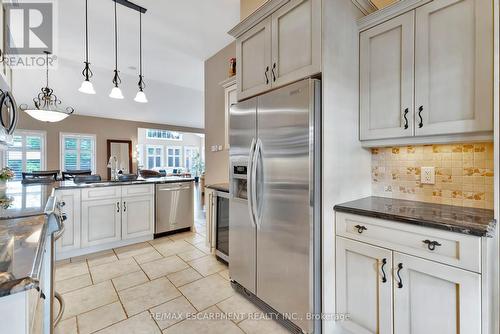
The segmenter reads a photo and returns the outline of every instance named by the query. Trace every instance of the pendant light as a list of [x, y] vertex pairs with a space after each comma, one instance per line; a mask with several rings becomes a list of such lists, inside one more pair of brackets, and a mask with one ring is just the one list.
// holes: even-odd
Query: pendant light
[[89, 56], [88, 32], [88, 0], [85, 0], [85, 42], [86, 54], [85, 67], [82, 73], [85, 78], [79, 90], [82, 93], [94, 95], [96, 92], [93, 86], [94, 85], [90, 82], [90, 78], [94, 75], [90, 69]]
[[143, 91], [146, 85], [145, 84], [143, 78], [142, 56], [142, 14], [139, 10], [140, 26], [139, 46], [140, 58], [139, 56], [140, 62], [140, 69], [139, 80], [138, 84], [139, 90], [134, 100], [139, 103], [147, 103], [148, 101], [146, 95]]
[[74, 108], [70, 107], [66, 107], [64, 110], [59, 108], [62, 102], [54, 93], [53, 89], [49, 87], [49, 58], [50, 52], [45, 51], [46, 57], [46, 86], [42, 88], [40, 93], [33, 100], [35, 108], [30, 108], [25, 104], [20, 105], [20, 109], [24, 111], [32, 117], [40, 121], [47, 122], [58, 122], [63, 120], [74, 112]]
[[114, 86], [111, 91], [109, 95], [109, 97], [116, 99], [124, 99], [124, 97], [120, 88], [118, 87], [121, 82], [121, 80], [119, 76], [118, 65], [118, 39], [117, 32], [117, 5], [116, 0], [114, 0], [114, 17], [115, 39], [115, 67], [113, 81]]

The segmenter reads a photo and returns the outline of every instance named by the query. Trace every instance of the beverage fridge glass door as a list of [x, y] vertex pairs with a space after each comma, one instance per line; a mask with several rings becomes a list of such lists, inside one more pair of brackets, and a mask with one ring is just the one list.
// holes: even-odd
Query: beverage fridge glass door
[[256, 262], [256, 230], [253, 218], [250, 214], [251, 204], [249, 193], [252, 190], [248, 188], [249, 182], [251, 162], [249, 158], [253, 155], [256, 139], [256, 98], [232, 106], [230, 113], [230, 129], [229, 133], [230, 147], [230, 192], [229, 215], [229, 253], [231, 257], [229, 263], [230, 277], [251, 292], [255, 294]]
[[[314, 219], [313, 211], [314, 199], [311, 194], [311, 180], [314, 180], [314, 146], [315, 128], [314, 124], [315, 98], [315, 80], [304, 80], [259, 97], [258, 110], [258, 140], [254, 165], [257, 171], [256, 193], [257, 223], [257, 296], [280, 313], [287, 314], [297, 313], [301, 317], [314, 310]], [[290, 319], [307, 333], [313, 332], [313, 321]]]

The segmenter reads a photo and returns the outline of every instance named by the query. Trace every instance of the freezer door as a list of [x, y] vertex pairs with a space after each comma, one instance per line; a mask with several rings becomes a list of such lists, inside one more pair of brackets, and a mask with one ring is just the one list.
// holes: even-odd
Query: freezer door
[[[257, 116], [259, 138], [256, 151], [257, 181], [256, 195], [258, 211], [257, 238], [257, 296], [279, 312], [285, 314], [296, 314], [301, 317], [314, 310], [314, 201], [314, 187], [315, 173], [314, 164], [315, 140], [315, 113], [319, 108], [315, 103], [315, 80], [304, 80], [259, 97]], [[313, 331], [313, 321], [295, 318], [290, 320], [309, 334]]]
[[251, 99], [232, 106], [230, 113], [230, 128], [229, 132], [230, 150], [230, 192], [229, 215], [229, 264], [230, 278], [243, 286], [253, 294], [256, 290], [256, 228], [251, 213], [251, 202], [248, 198], [251, 162], [256, 140], [256, 111], [257, 103], [256, 99]]

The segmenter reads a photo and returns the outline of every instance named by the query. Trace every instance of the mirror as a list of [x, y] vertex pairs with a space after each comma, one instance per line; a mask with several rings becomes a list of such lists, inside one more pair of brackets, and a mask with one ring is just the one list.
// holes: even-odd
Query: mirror
[[[118, 169], [122, 170], [124, 174], [132, 174], [132, 140], [115, 140], [107, 139], [107, 160], [109, 161], [111, 157], [116, 157], [117, 165]], [[108, 167], [108, 179], [111, 179], [111, 171]]]

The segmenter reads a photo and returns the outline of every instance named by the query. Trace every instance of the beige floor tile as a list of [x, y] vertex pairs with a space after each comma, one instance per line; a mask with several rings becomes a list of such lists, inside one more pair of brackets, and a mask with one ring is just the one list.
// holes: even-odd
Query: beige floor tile
[[167, 243], [163, 243], [155, 245], [154, 246], [162, 255], [166, 257], [185, 252], [194, 250], [196, 249], [194, 246], [183, 240], [175, 240], [177, 241], [172, 241]]
[[147, 242], [143, 242], [143, 243], [134, 244], [118, 248], [115, 249], [115, 252], [120, 260], [123, 259], [129, 258], [133, 256], [137, 256], [143, 254], [151, 252], [154, 250], [151, 245]]
[[118, 259], [114, 252], [111, 250], [104, 252], [99, 253], [101, 254], [96, 254], [88, 258], [87, 259], [87, 260], [89, 267], [110, 263], [117, 261], [118, 261]]
[[152, 246], [157, 246], [168, 243], [172, 242], [172, 240], [167, 236], [164, 237], [155, 239], [148, 241]]
[[189, 334], [193, 333], [214, 334], [241, 334], [243, 333], [241, 329], [231, 321], [226, 319], [219, 319], [217, 315], [222, 313], [217, 307], [214, 306], [200, 313], [200, 319], [192, 318], [185, 320], [170, 327], [163, 331], [164, 334]]
[[153, 251], [147, 253], [141, 254], [134, 256], [135, 260], [140, 264], [152, 261], [158, 259], [162, 258], [163, 256], [157, 251], [153, 249]]
[[224, 312], [228, 314], [234, 315], [232, 319], [235, 323], [239, 323], [243, 320], [247, 319], [249, 314], [255, 314], [260, 313], [264, 314], [260, 309], [251, 302], [244, 297], [237, 293], [231, 297], [217, 304], [218, 308]]
[[189, 262], [187, 263], [191, 266], [204, 276], [208, 276], [213, 274], [227, 269], [227, 266], [218, 261], [215, 257], [216, 256], [209, 255]]
[[65, 319], [70, 318], [74, 316], [91, 310], [114, 302], [118, 300], [118, 297], [112, 284], [111, 281], [107, 281], [70, 292], [62, 295], [66, 305], [63, 317]]
[[203, 276], [198, 273], [197, 271], [192, 268], [189, 268], [184, 270], [171, 274], [167, 276], [170, 281], [177, 287], [190, 283], [203, 277]]
[[208, 246], [207, 246], [205, 241], [201, 242], [199, 242], [193, 245], [197, 248], [203, 252], [207, 254], [211, 254], [211, 248]]
[[129, 317], [148, 309], [173, 299], [181, 295], [179, 291], [175, 287], [166, 277], [163, 277], [119, 292], [120, 299]]
[[92, 285], [90, 274], [86, 274], [82, 275], [71, 278], [64, 280], [57, 281], [55, 284], [55, 289], [58, 293], [62, 294], [88, 286]]
[[188, 232], [184, 232], [173, 234], [168, 236], [169, 238], [170, 239], [174, 241], [177, 240], [184, 240], [187, 238], [193, 237], [196, 233], [191, 231], [186, 231]]
[[55, 329], [55, 334], [78, 334], [76, 317], [74, 317], [61, 321]]
[[77, 316], [79, 334], [89, 334], [109, 326], [118, 322], [122, 320], [126, 319], [126, 315], [119, 301], [98, 308], [83, 314]]
[[171, 257], [164, 258], [146, 263], [140, 265], [144, 271], [150, 279], [153, 279], [173, 273], [189, 268], [188, 264], [183, 261], [177, 256], [169, 256]]
[[117, 291], [120, 291], [149, 281], [148, 277], [145, 275], [143, 271], [139, 271], [127, 274], [112, 279], [112, 281]]
[[85, 275], [83, 274], [88, 274], [88, 267], [86, 262], [80, 262], [78, 263], [71, 263], [62, 265], [56, 268], [55, 281], [59, 281], [64, 280], [78, 276]]
[[260, 334], [264, 333], [269, 334], [291, 334], [288, 330], [275, 321], [270, 319], [266, 320], [266, 319], [259, 320], [255, 319], [248, 319], [239, 323], [240, 328], [247, 334]]
[[230, 285], [231, 284], [219, 275], [213, 275], [185, 285], [179, 288], [183, 294], [198, 310], [202, 310], [219, 302], [233, 295], [234, 291]]
[[133, 258], [126, 258], [128, 259], [120, 260], [115, 262], [104, 264], [90, 268], [91, 273], [94, 283], [96, 283], [104, 281], [121, 276], [128, 273], [135, 272], [140, 270], [140, 268]]
[[177, 254], [177, 255], [185, 261], [190, 261], [206, 256], [206, 254], [200, 250], [199, 249], [196, 249], [189, 251]]
[[69, 258], [65, 259], [56, 261], [55, 265], [56, 267], [56, 268], [62, 265], [68, 264], [71, 263], [71, 259]]
[[154, 319], [157, 323], [160, 329], [164, 329], [177, 323], [187, 318], [192, 314], [197, 313], [196, 309], [192, 306], [186, 298], [181, 296], [170, 301], [151, 309], [150, 311]]
[[155, 322], [150, 316], [149, 312], [143, 312], [128, 319], [115, 324], [100, 331], [95, 333], [102, 334], [162, 334]]
[[224, 270], [218, 273], [220, 275], [224, 278], [229, 281], [230, 280], [229, 271], [227, 268], [226, 270]]

